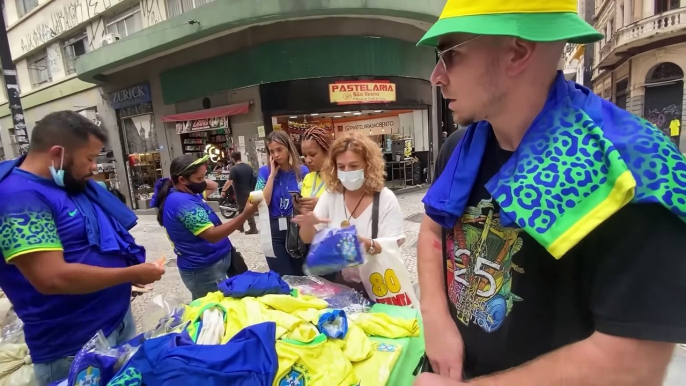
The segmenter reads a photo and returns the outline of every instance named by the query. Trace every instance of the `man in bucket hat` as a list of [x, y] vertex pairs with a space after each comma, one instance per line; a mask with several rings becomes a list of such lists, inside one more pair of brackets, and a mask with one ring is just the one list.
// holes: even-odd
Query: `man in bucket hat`
[[593, 43], [603, 37], [576, 14], [576, 0], [449, 0], [440, 19], [419, 43], [437, 47], [439, 59], [431, 78], [467, 131], [457, 144], [443, 146], [436, 166], [439, 177], [425, 196], [426, 215], [421, 227], [418, 246], [418, 266], [427, 354], [433, 372], [418, 376], [417, 385], [560, 385], [661, 385], [675, 342], [686, 342], [686, 291], [684, 287], [686, 236], [686, 161], [669, 139], [648, 122], [612, 105], [583, 87], [568, 81], [556, 69], [566, 43]]

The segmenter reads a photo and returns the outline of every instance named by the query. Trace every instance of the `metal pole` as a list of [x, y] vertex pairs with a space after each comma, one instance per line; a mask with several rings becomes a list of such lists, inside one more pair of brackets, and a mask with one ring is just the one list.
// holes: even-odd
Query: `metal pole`
[[[24, 117], [23, 109], [21, 103], [19, 86], [17, 81], [16, 68], [12, 60], [4, 17], [0, 17], [0, 63], [2, 70], [7, 91], [9, 106], [14, 127], [14, 133], [16, 137], [16, 143], [18, 146], [19, 155], [27, 154], [29, 146], [29, 139]], [[2, 10], [4, 15], [5, 2], [1, 1]]]

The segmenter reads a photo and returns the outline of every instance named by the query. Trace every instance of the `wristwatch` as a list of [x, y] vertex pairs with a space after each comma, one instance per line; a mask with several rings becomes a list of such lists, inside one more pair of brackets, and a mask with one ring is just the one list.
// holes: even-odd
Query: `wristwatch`
[[375, 242], [372, 238], [371, 243], [371, 244], [368, 250], [367, 249], [367, 254], [372, 255], [376, 252], [375, 246]]

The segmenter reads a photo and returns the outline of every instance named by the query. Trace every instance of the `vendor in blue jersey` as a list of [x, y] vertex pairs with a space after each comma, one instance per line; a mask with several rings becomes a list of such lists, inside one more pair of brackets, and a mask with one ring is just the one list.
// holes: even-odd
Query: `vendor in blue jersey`
[[208, 157], [198, 159], [190, 154], [174, 158], [170, 167], [170, 178], [161, 179], [156, 185], [152, 205], [158, 208], [157, 218], [160, 225], [164, 227], [178, 257], [177, 262], [182, 280], [191, 293], [194, 300], [217, 290], [217, 283], [227, 278], [227, 272], [231, 265], [231, 243], [228, 236], [236, 230], [241, 229], [248, 216], [254, 212], [255, 208], [248, 204], [243, 212], [230, 222], [223, 224], [215, 213], [203, 198], [203, 193], [207, 188], [205, 177]]
[[46, 115], [32, 130], [31, 146], [27, 156], [0, 164], [0, 248], [3, 258], [0, 262], [0, 286], [8, 297], [22, 322], [26, 340], [32, 358], [37, 383], [41, 386], [67, 377], [74, 356], [98, 331], [102, 331], [112, 345], [124, 343], [135, 336], [136, 328], [130, 310], [131, 283], [146, 284], [159, 280], [165, 270], [145, 262], [145, 250], [136, 244], [128, 231], [136, 224], [137, 218], [121, 201], [90, 179], [96, 168], [96, 160], [107, 139], [106, 133], [86, 118], [69, 110]]
[[290, 192], [300, 192], [303, 178], [310, 172], [307, 167], [301, 164], [299, 155], [288, 133], [281, 131], [274, 131], [267, 136], [267, 146], [270, 156], [270, 165], [261, 167], [259, 171], [255, 190], [263, 190], [264, 199], [269, 208], [270, 228], [262, 227], [260, 233], [263, 248], [269, 269], [281, 275], [303, 276], [302, 259], [293, 258], [286, 249], [286, 239], [288, 225], [293, 214], [293, 196]]

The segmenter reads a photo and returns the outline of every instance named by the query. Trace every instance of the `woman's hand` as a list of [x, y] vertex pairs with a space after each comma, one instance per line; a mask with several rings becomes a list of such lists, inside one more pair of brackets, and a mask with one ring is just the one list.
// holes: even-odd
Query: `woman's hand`
[[331, 220], [318, 218], [314, 213], [315, 212], [310, 211], [310, 212], [296, 216], [292, 219], [292, 222], [297, 224], [301, 226], [309, 226], [314, 227], [320, 224], [329, 223]]
[[[378, 242], [373, 241], [372, 239], [366, 238], [362, 236], [358, 236], [358, 238], [364, 249], [364, 253], [371, 255], [375, 255], [380, 253], [381, 251], [381, 247]], [[374, 252], [370, 254], [370, 253], [367, 252], [373, 244], [374, 248]]]
[[306, 198], [302, 198], [298, 201], [301, 211], [308, 212], [312, 212], [314, 209], [318, 201], [318, 197], [310, 197]]
[[272, 156], [270, 156], [270, 176], [268, 177], [274, 177], [277, 175], [280, 168], [280, 165], [277, 163], [276, 162]]

